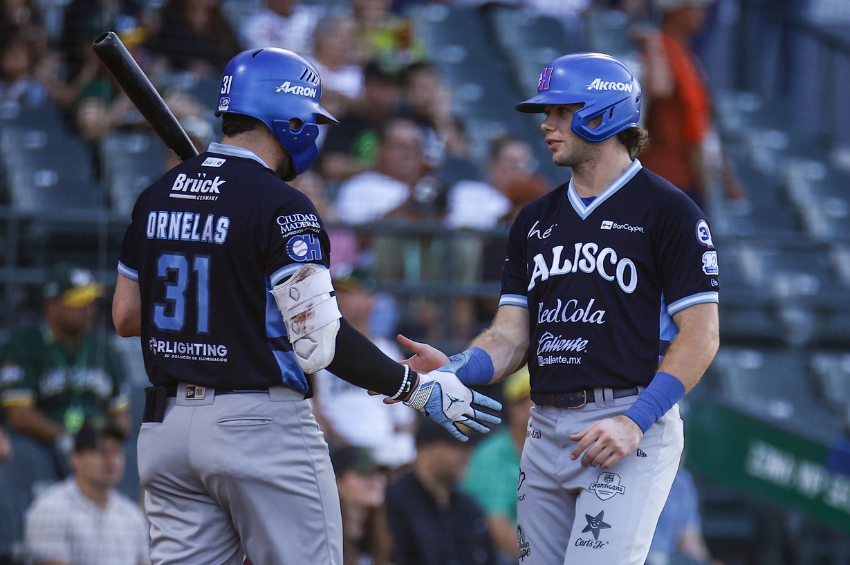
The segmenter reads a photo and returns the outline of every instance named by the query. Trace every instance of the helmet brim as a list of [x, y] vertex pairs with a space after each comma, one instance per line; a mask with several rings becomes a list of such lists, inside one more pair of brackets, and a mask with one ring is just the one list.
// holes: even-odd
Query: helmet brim
[[339, 120], [335, 118], [332, 114], [320, 106], [317, 105], [316, 118], [316, 123], [321, 125], [334, 124], [339, 124]]
[[570, 96], [555, 92], [544, 92], [530, 98], [516, 105], [515, 109], [520, 112], [527, 113], [544, 113], [544, 106], [551, 105], [584, 104], [588, 101], [579, 99], [572, 99]]

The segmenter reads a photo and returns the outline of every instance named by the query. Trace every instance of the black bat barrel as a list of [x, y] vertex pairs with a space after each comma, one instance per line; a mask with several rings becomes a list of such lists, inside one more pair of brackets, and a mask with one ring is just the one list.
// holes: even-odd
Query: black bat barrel
[[93, 44], [93, 49], [98, 56], [136, 107], [166, 145], [174, 151], [182, 161], [198, 154], [196, 149], [186, 133], [164, 101], [117, 35], [113, 32], [107, 32], [98, 37]]

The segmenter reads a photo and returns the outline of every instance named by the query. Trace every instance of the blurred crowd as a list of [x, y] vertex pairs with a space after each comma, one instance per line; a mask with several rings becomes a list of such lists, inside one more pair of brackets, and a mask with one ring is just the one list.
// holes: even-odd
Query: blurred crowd
[[[323, 78], [323, 103], [342, 123], [323, 127], [319, 161], [292, 184], [311, 198], [328, 227], [333, 251], [331, 268], [340, 308], [347, 319], [393, 359], [405, 358], [394, 338], [397, 331], [434, 343], [463, 344], [495, 313], [497, 291], [482, 298], [479, 283], [500, 281], [507, 229], [521, 208], [553, 188], [538, 172], [532, 144], [517, 133], [470, 140], [449, 86], [438, 71], [406, 10], [423, 0], [358, 0], [312, 3], [295, 0], [266, 0], [261, 7], [249, 2], [210, 0], [70, 0], [58, 25], [46, 22], [45, 4], [35, 0], [0, 0], [0, 114], [50, 105], [58, 109], [66, 128], [89, 144], [95, 163], [102, 159], [100, 142], [114, 132], [144, 132], [149, 127], [96, 58], [90, 44], [104, 31], [115, 30], [160, 91], [200, 151], [221, 138], [214, 114], [221, 69], [241, 49], [272, 46], [291, 49], [313, 61]], [[399, 404], [390, 406], [326, 372], [316, 374], [314, 409], [331, 449], [344, 514], [346, 564], [518, 563], [515, 489], [530, 403], [527, 371], [512, 376], [503, 389], [509, 422], [498, 432], [470, 448]], [[140, 523], [122, 500], [109, 496], [120, 479], [115, 453], [132, 432], [125, 373], [108, 340], [94, 338], [96, 305], [104, 290], [79, 268], [58, 264], [43, 288], [43, 312], [38, 326], [17, 331], [0, 354], [0, 483], [17, 484], [4, 460], [31, 457], [50, 472], [27, 477], [30, 483], [66, 480], [37, 499], [27, 523], [27, 551], [46, 560], [73, 563], [145, 563], [146, 553], [127, 550], [119, 557], [91, 557], [84, 547], [58, 547], [53, 532], [76, 525], [83, 539], [99, 526], [98, 512], [119, 512], [112, 525], [129, 541]], [[618, 11], [633, 22], [631, 39], [643, 79], [645, 112], [653, 147], [641, 160], [705, 205], [713, 178], [719, 178], [729, 198], [745, 196], [722, 150], [712, 141], [710, 91], [691, 42], [703, 29], [708, 1], [696, 0], [517, 0], [500, 2], [557, 19], [570, 34], [581, 34], [583, 17], [595, 11]], [[83, 495], [89, 518], [57, 524], [49, 521], [69, 513], [60, 509]], [[485, 9], [494, 2], [458, 0], [441, 3]], [[413, 285], [414, 296], [392, 294], [395, 283]], [[449, 299], [427, 290], [452, 287]], [[6, 548], [0, 531], [0, 564]]]

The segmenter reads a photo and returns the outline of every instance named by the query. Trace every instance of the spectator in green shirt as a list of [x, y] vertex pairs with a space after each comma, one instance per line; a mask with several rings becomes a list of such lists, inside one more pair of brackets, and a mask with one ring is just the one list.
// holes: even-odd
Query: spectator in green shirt
[[531, 407], [529, 373], [525, 366], [507, 379], [504, 388], [505, 405], [510, 427], [503, 428], [480, 443], [471, 454], [463, 489], [479, 504], [486, 516], [491, 537], [507, 561], [516, 562], [518, 555], [517, 532], [517, 489], [522, 448], [526, 438], [528, 420]]
[[109, 422], [126, 433], [130, 430], [129, 399], [115, 353], [103, 336], [92, 335], [98, 309], [97, 300], [103, 293], [103, 286], [96, 283], [90, 271], [61, 264], [52, 267], [44, 287], [43, 321], [39, 325], [22, 329], [14, 333], [0, 352], [0, 404], [6, 411], [8, 424], [15, 432], [55, 446], [64, 454], [70, 450], [73, 436], [86, 420], [103, 424]]

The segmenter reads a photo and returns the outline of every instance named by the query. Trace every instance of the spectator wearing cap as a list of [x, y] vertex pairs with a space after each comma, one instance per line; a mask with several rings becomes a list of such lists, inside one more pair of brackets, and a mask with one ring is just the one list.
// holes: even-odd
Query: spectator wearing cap
[[385, 475], [366, 449], [349, 445], [331, 452], [331, 458], [339, 493], [343, 524], [343, 565], [386, 565], [390, 563], [391, 540], [384, 505], [387, 484]]
[[28, 513], [26, 523], [26, 549], [34, 565], [145, 565], [150, 563], [148, 524], [139, 507], [129, 499], [115, 490], [123, 475], [125, 467], [124, 432], [113, 426], [100, 427], [85, 425], [77, 434], [70, 460], [74, 474], [65, 481], [42, 492], [33, 503]]
[[432, 421], [422, 419], [416, 436], [417, 456], [411, 471], [387, 488], [387, 515], [394, 542], [392, 562], [396, 565], [496, 565], [496, 553], [487, 530], [486, 518], [474, 500], [456, 488], [466, 468], [469, 449], [467, 444], [456, 441], [446, 429]]
[[[367, 449], [372, 458], [388, 468], [396, 468], [414, 461], [415, 445], [413, 433], [415, 422], [415, 413], [399, 403], [388, 405], [384, 404], [381, 396], [371, 396], [364, 390], [338, 378], [325, 369], [315, 374], [314, 413], [329, 443], [335, 447], [355, 446]], [[375, 283], [368, 271], [341, 265], [332, 269], [335, 291], [340, 310], [349, 322], [359, 331], [368, 337], [389, 357], [400, 362], [403, 358], [397, 343], [388, 339], [371, 335], [371, 319], [376, 300]]]
[[340, 124], [329, 129], [325, 138], [319, 162], [322, 176], [329, 181], [342, 181], [369, 170], [377, 164], [382, 131], [386, 123], [397, 115], [402, 101], [402, 89], [398, 76], [383, 70], [378, 64], [373, 62], [366, 65], [363, 72], [363, 85], [362, 96], [352, 103], [350, 112]]
[[44, 286], [43, 321], [38, 325], [20, 330], [12, 335], [0, 354], [0, 402], [6, 411], [8, 423], [15, 432], [58, 447], [64, 452], [70, 451], [72, 437], [86, 420], [114, 424], [126, 433], [130, 429], [129, 400], [117, 356], [103, 335], [92, 335], [98, 311], [97, 299], [103, 295], [103, 285], [96, 283], [90, 270], [59, 264], [52, 268]]
[[463, 485], [464, 489], [480, 506], [486, 515], [490, 534], [505, 561], [516, 563], [518, 556], [517, 533], [517, 486], [520, 475], [520, 459], [523, 446], [526, 441], [534, 441], [534, 432], [528, 428], [529, 412], [533, 405], [530, 396], [530, 383], [528, 368], [524, 367], [506, 379], [504, 390], [505, 405], [510, 427], [500, 429], [477, 445], [471, 455], [467, 474]]

